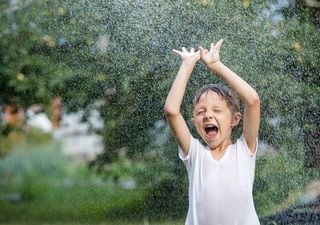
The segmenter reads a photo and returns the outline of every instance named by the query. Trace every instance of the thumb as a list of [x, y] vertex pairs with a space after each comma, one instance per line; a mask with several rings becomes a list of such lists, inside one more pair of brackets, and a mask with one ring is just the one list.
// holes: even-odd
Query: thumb
[[199, 46], [200, 54], [201, 58], [203, 58], [208, 51], [201, 46]]

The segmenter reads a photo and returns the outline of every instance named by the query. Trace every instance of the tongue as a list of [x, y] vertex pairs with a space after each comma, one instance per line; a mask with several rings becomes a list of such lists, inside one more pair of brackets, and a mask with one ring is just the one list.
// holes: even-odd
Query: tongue
[[210, 130], [207, 134], [209, 135], [207, 136], [214, 137], [217, 135], [217, 131], [215, 130]]

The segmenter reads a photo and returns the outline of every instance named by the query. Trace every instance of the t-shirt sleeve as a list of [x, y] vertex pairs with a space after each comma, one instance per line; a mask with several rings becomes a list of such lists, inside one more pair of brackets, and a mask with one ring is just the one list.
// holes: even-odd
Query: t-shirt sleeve
[[238, 144], [237, 149], [239, 149], [239, 158], [243, 164], [248, 166], [250, 179], [251, 180], [251, 184], [253, 184], [254, 181], [255, 167], [256, 156], [258, 147], [258, 138], [256, 138], [256, 147], [254, 153], [251, 153], [248, 146], [246, 141], [243, 135], [238, 139], [237, 144]]
[[179, 157], [186, 166], [187, 167], [191, 166], [191, 164], [195, 157], [195, 152], [197, 143], [197, 139], [195, 139], [191, 134], [190, 139], [190, 143], [188, 153], [187, 155], [185, 154], [180, 146], [178, 146], [179, 153]]
[[242, 134], [241, 137], [240, 136], [239, 140], [244, 147], [243, 149], [245, 150], [246, 154], [248, 154], [248, 156], [253, 157], [255, 157], [257, 153], [258, 147], [258, 138], [256, 138], [256, 145], [254, 153], [251, 152], [247, 144], [246, 140]]

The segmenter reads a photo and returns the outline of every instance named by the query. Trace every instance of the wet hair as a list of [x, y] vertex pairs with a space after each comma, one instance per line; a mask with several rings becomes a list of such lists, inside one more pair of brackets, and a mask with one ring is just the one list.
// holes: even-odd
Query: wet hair
[[239, 112], [240, 112], [240, 104], [239, 99], [235, 92], [231, 90], [231, 89], [224, 85], [218, 84], [206, 84], [198, 90], [193, 100], [192, 105], [192, 111], [194, 111], [196, 105], [199, 103], [201, 96], [209, 91], [212, 91], [216, 93], [226, 101], [229, 108], [233, 114]]

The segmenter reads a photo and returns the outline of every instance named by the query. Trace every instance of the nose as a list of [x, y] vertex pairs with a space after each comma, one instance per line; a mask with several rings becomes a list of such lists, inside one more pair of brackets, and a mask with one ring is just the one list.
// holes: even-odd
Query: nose
[[206, 112], [205, 115], [205, 119], [212, 119], [213, 117], [213, 113], [211, 112]]

